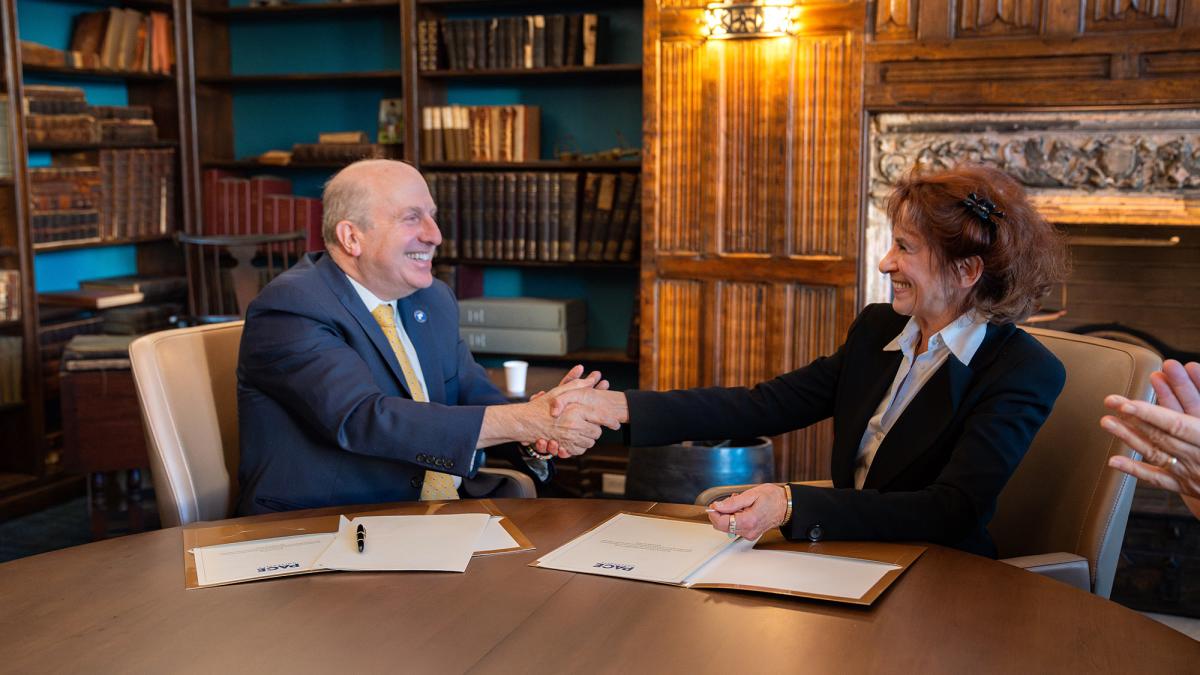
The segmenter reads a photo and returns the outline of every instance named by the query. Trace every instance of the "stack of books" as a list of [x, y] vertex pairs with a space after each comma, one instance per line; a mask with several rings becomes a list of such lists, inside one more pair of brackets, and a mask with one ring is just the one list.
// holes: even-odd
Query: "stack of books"
[[202, 180], [204, 213], [202, 233], [209, 236], [285, 234], [298, 231], [306, 232], [307, 250], [318, 251], [324, 248], [321, 232], [322, 202], [318, 199], [292, 195], [292, 181], [276, 176], [260, 175], [247, 179], [223, 170], [210, 169], [204, 171]]
[[37, 243], [60, 241], [80, 241], [99, 240], [101, 235], [101, 218], [99, 210], [102, 194], [100, 168], [93, 166], [77, 167], [51, 167], [30, 169], [31, 218], [32, 242]]
[[586, 303], [581, 299], [551, 299], [514, 297], [510, 298], [474, 298], [461, 300], [459, 304], [459, 323], [461, 336], [474, 353], [485, 353], [538, 356], [561, 356], [584, 347], [586, 340]]
[[537, 160], [540, 156], [540, 108], [536, 106], [518, 105], [492, 106], [424, 106], [421, 112], [421, 147], [422, 161], [485, 162], [524, 162]]
[[418, 23], [418, 65], [421, 70], [435, 70], [447, 66], [453, 70], [512, 69], [596, 65], [600, 17], [596, 14], [538, 15], [473, 19], [426, 19]]
[[40, 85], [27, 85], [25, 89], [26, 125], [29, 143], [90, 144], [104, 142], [129, 143], [148, 143], [157, 140], [157, 129], [152, 117], [152, 109], [148, 106], [92, 106], [87, 103], [83, 89], [75, 87]]
[[113, 7], [99, 11], [78, 15], [75, 20], [69, 51], [65, 55], [66, 67], [166, 74], [172, 73], [175, 59], [173, 21], [167, 13], [154, 11], [145, 14], [131, 9]]
[[634, 260], [641, 245], [639, 175], [632, 173], [525, 172], [435, 172], [425, 175], [439, 210], [439, 223], [443, 237], [442, 253], [449, 258], [484, 260], [526, 260], [570, 262], [580, 260], [610, 262]]

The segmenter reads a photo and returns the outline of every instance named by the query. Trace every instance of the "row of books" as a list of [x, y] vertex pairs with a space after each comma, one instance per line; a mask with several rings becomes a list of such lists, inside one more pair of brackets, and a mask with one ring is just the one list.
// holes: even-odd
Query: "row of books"
[[63, 65], [68, 67], [168, 74], [172, 72], [175, 60], [173, 20], [166, 13], [154, 11], [147, 13], [125, 8], [112, 7], [107, 9], [78, 15], [75, 19], [69, 50], [65, 55]]
[[20, 275], [19, 270], [3, 269], [0, 273], [0, 322], [20, 320], [21, 316]]
[[523, 162], [537, 160], [540, 156], [540, 107], [524, 105], [486, 106], [450, 106], [424, 106], [421, 112], [421, 152], [423, 161], [498, 162]]
[[211, 236], [246, 235], [271, 235], [302, 231], [306, 233], [306, 250], [322, 250], [324, 246], [321, 234], [322, 202], [318, 199], [294, 195], [291, 181], [280, 177], [265, 175], [254, 176], [248, 179], [220, 169], [204, 170], [202, 181], [204, 214], [202, 233]]
[[26, 125], [28, 142], [33, 143], [71, 143], [84, 144], [106, 142], [145, 143], [157, 140], [157, 129], [152, 117], [152, 109], [147, 106], [92, 106], [87, 103], [83, 89], [75, 87], [40, 85], [28, 85], [25, 89]]
[[442, 252], [448, 258], [477, 260], [596, 261], [633, 261], [640, 247], [640, 203], [639, 176], [633, 173], [523, 172], [428, 173], [426, 178], [439, 209], [439, 223], [443, 236]]
[[22, 338], [11, 336], [0, 337], [0, 405], [20, 403], [22, 399], [22, 373], [23, 369], [22, 348]]
[[537, 15], [471, 19], [437, 19], [423, 20], [418, 23], [418, 65], [421, 70], [434, 70], [447, 67], [453, 70], [522, 69], [581, 65], [592, 66], [596, 65], [597, 45], [600, 20], [598, 14]]
[[171, 149], [107, 149], [74, 156], [81, 164], [30, 169], [32, 242], [37, 243], [123, 239], [167, 234], [175, 229], [176, 196], [175, 183], [175, 151]]

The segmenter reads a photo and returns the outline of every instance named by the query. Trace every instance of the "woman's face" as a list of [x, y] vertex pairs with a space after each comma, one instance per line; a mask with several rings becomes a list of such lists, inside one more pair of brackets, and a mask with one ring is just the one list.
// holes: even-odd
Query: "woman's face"
[[955, 287], [945, 276], [937, 262], [932, 249], [918, 232], [907, 225], [903, 219], [893, 227], [893, 245], [880, 263], [879, 268], [882, 273], [889, 275], [893, 288], [893, 308], [897, 313], [914, 317], [924, 326], [938, 331], [961, 313], [962, 301], [967, 291]]

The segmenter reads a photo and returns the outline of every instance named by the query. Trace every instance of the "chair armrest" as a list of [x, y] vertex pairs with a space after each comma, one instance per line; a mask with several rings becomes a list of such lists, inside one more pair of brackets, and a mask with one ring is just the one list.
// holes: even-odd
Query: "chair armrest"
[[531, 477], [517, 470], [489, 467], [479, 468], [479, 473], [485, 473], [500, 476], [505, 478], [493, 495], [499, 498], [536, 498], [537, 494], [535, 484]]
[[1000, 561], [1062, 582], [1089, 593], [1091, 592], [1091, 582], [1089, 564], [1086, 558], [1073, 554], [1062, 552], [1001, 559]]

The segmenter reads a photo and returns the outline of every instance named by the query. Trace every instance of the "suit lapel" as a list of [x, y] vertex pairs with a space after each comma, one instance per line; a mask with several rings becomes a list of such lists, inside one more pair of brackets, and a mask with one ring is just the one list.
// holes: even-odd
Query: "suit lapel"
[[391, 346], [379, 325], [371, 315], [342, 270], [334, 263], [331, 257], [326, 254], [316, 262], [316, 266], [320, 269], [327, 283], [334, 292], [337, 298], [359, 325], [390, 369], [393, 376], [408, 394], [412, 396]]
[[935, 441], [959, 415], [959, 409], [977, 374], [986, 371], [999, 354], [1003, 345], [1016, 329], [1011, 324], [997, 325], [988, 323], [985, 338], [968, 366], [964, 364], [952, 353], [911, 402], [890, 430], [877, 452], [864, 483], [864, 488], [883, 488], [912, 462], [931, 449]]
[[910, 463], [928, 450], [956, 416], [961, 402], [974, 374], [971, 369], [952, 354], [925, 384], [890, 429], [876, 454], [864, 483], [864, 488], [878, 488], [885, 485]]
[[832, 474], [837, 486], [852, 486], [854, 481], [854, 471], [859, 443], [868, 422], [892, 383], [902, 360], [902, 354], [898, 351], [884, 351], [881, 347], [861, 355], [846, 355], [853, 359], [854, 380], [846, 390], [854, 393], [845, 417], [846, 424], [835, 436], [837, 444], [832, 453]]
[[[417, 299], [422, 294], [418, 292], [408, 297], [400, 299], [398, 305], [400, 319], [417, 355], [424, 377], [427, 396], [431, 402], [445, 403], [445, 388], [440, 365], [441, 361], [438, 357], [437, 342], [434, 338], [427, 308], [424, 303]], [[423, 321], [417, 317], [424, 317]]]

